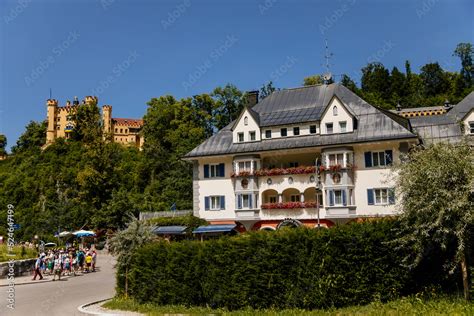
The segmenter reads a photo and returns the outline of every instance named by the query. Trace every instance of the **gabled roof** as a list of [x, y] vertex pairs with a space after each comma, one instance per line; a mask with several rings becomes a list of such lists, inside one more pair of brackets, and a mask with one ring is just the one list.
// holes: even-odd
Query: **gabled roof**
[[459, 120], [463, 119], [474, 107], [474, 91], [473, 91], [456, 105], [449, 111], [449, 114], [455, 117]]
[[253, 108], [246, 106], [244, 108], [239, 115], [237, 119], [233, 121], [234, 123], [231, 128], [233, 131], [235, 127], [241, 119], [246, 109], [258, 125], [260, 125], [260, 118], [258, 113], [251, 109]]
[[257, 142], [241, 143], [233, 143], [231, 127], [234, 125], [234, 121], [188, 153], [185, 158], [205, 156], [255, 152], [273, 150], [347, 144], [395, 139], [417, 138], [405, 125], [406, 121], [402, 118], [395, 119], [379, 109], [369, 104], [341, 84], [331, 84], [329, 85], [321, 85], [276, 91], [252, 108], [260, 116], [260, 127], [277, 125], [300, 124], [320, 120], [322, 114], [332, 98], [336, 96], [346, 108], [358, 120], [358, 128], [351, 133], [323, 135], [313, 135], [268, 139]]

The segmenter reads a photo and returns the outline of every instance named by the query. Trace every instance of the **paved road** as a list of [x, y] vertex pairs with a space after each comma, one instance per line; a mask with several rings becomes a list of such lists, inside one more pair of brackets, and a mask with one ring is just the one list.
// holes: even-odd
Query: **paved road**
[[99, 271], [81, 276], [73, 277], [61, 281], [31, 284], [19, 285], [15, 286], [15, 309], [12, 310], [7, 307], [7, 292], [8, 287], [0, 287], [0, 316], [6, 316], [14, 315], [23, 316], [51, 316], [80, 315], [77, 311], [78, 306], [86, 303], [112, 297], [114, 295], [115, 277], [115, 269], [112, 267], [115, 262], [111, 256], [104, 254], [99, 254], [97, 265]]

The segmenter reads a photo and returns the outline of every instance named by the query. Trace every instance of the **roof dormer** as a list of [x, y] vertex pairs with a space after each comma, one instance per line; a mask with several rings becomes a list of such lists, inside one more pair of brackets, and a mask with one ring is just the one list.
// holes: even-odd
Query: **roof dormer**
[[235, 122], [232, 128], [233, 136], [233, 143], [240, 143], [257, 141], [261, 141], [261, 134], [259, 124], [259, 115], [254, 111], [250, 108], [246, 107], [241, 113]]
[[350, 133], [354, 131], [354, 116], [346, 106], [342, 102], [336, 95], [330, 101], [322, 115], [321, 119], [320, 130], [322, 135], [336, 134], [343, 133]]

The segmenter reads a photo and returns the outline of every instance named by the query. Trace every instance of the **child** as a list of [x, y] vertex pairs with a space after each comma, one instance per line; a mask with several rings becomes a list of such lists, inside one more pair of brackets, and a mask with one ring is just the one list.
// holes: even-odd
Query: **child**
[[91, 268], [92, 260], [92, 256], [90, 252], [87, 252], [85, 260], [86, 264], [86, 271], [89, 272]]

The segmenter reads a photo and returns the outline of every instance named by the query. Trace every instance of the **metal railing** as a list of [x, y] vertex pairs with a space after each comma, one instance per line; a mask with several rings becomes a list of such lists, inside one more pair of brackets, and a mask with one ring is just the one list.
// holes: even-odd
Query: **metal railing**
[[172, 211], [152, 212], [140, 212], [139, 217], [140, 220], [146, 220], [154, 218], [175, 217], [183, 216], [191, 214], [193, 214], [193, 210], [178, 210], [176, 211]]

